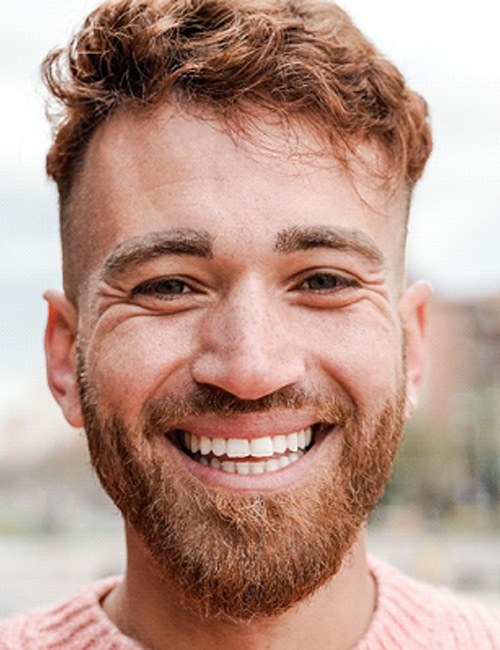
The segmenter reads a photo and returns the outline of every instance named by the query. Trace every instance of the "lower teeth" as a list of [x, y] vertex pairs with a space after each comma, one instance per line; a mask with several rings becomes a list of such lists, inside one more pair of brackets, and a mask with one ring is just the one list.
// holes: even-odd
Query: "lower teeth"
[[196, 457], [194, 459], [204, 466], [208, 466], [228, 473], [244, 475], [250, 475], [269, 473], [277, 471], [299, 460], [304, 455], [304, 451], [299, 451], [284, 455], [279, 458], [272, 458], [266, 461], [237, 461], [231, 460], [221, 461], [215, 457], [210, 459], [204, 456]]

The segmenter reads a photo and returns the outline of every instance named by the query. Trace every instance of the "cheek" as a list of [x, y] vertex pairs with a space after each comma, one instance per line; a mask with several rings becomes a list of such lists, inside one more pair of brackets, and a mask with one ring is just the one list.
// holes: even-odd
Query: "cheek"
[[100, 398], [101, 409], [113, 411], [118, 410], [125, 421], [135, 421], [146, 401], [163, 389], [172, 392], [179, 391], [188, 379], [189, 362], [192, 356], [194, 336], [192, 330], [183, 323], [166, 322], [160, 317], [134, 317], [122, 322], [105, 333], [96, 330], [92, 342], [87, 349], [86, 357], [88, 377]]
[[403, 371], [402, 334], [398, 323], [395, 319], [362, 317], [358, 314], [340, 314], [323, 322], [321, 342], [316, 353], [319, 355], [321, 368], [328, 376], [354, 399], [362, 411], [384, 405], [389, 394], [394, 394], [400, 384]]

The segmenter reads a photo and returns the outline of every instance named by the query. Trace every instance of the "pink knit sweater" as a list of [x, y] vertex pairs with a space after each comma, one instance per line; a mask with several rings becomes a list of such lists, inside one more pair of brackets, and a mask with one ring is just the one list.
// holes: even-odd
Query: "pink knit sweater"
[[[378, 599], [376, 611], [366, 634], [353, 650], [500, 650], [500, 611], [458, 597], [445, 590], [422, 584], [407, 577], [380, 561], [371, 560], [371, 565], [378, 587]], [[73, 598], [61, 604], [44, 608], [0, 623], [0, 650], [144, 650], [143, 646], [122, 635], [106, 616], [98, 604], [120, 578], [111, 578], [90, 585], [83, 589]]]

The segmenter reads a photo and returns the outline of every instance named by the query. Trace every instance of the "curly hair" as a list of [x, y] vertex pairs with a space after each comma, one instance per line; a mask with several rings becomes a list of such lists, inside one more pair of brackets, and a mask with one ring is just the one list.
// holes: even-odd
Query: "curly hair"
[[233, 128], [239, 128], [257, 106], [286, 121], [298, 117], [305, 120], [333, 146], [339, 159], [359, 142], [376, 143], [387, 161], [387, 177], [403, 182], [411, 189], [421, 175], [432, 146], [426, 103], [419, 95], [409, 89], [399, 71], [377, 51], [353, 24], [345, 12], [333, 3], [313, 0], [106, 0], [92, 13], [67, 47], [50, 52], [43, 64], [44, 79], [57, 105], [56, 110], [48, 110], [54, 125], [54, 141], [47, 157], [47, 172], [57, 183], [61, 201], [67, 198], [88, 143], [98, 125], [119, 108], [148, 108], [173, 99], [187, 105], [207, 107]]

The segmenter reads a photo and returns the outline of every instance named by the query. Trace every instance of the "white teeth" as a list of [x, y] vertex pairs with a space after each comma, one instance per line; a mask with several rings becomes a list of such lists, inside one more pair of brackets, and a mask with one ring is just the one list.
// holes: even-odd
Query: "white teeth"
[[284, 455], [279, 458], [278, 461], [280, 468], [282, 468], [288, 466], [290, 463], [289, 457]]
[[265, 471], [265, 462], [251, 462], [253, 463], [249, 463], [250, 469], [250, 473], [253, 474], [263, 474]]
[[292, 433], [287, 436], [287, 445], [290, 450], [294, 452], [298, 451], [298, 433]]
[[254, 475], [274, 472], [287, 466], [298, 460], [305, 454], [301, 451], [280, 457], [279, 459], [270, 459], [266, 461], [220, 461], [215, 457], [208, 461], [203, 456], [198, 461], [203, 464], [222, 471], [228, 473], [243, 475]]
[[214, 438], [212, 441], [212, 446], [211, 450], [215, 456], [221, 456], [226, 455], [226, 440], [222, 438]]
[[235, 458], [245, 458], [249, 457], [260, 458], [271, 458], [276, 454], [284, 454], [288, 452], [295, 452], [306, 449], [312, 441], [312, 428], [308, 428], [286, 435], [266, 436], [252, 439], [240, 438], [223, 438], [219, 437], [211, 438], [204, 436], [199, 436], [185, 431], [183, 437], [185, 447], [193, 454], [200, 453], [202, 457], [211, 455], [220, 457]]
[[201, 436], [200, 441], [200, 453], [203, 455], [208, 455], [212, 450], [212, 440], [206, 437]]
[[236, 473], [237, 473], [241, 475], [248, 475], [250, 472], [250, 464], [252, 463], [246, 462], [237, 462], [235, 463], [236, 469]]
[[265, 437], [257, 438], [250, 440], [250, 449], [252, 457], [259, 457], [272, 456], [274, 453], [274, 446], [271, 437], [267, 436]]
[[220, 460], [214, 457], [210, 460], [209, 464], [212, 468], [217, 469], [221, 469], [222, 464]]
[[189, 447], [194, 454], [200, 450], [200, 439], [196, 436], [191, 434], [190, 439], [190, 447]]
[[245, 439], [239, 439], [231, 438], [227, 440], [226, 450], [226, 454], [228, 457], [235, 458], [235, 457], [244, 458], [250, 455], [250, 444], [249, 440]]
[[276, 459], [269, 459], [265, 464], [265, 471], [268, 472], [272, 472], [277, 470], [280, 469], [280, 465], [278, 460]]
[[274, 450], [275, 453], [283, 454], [287, 449], [287, 436], [285, 435], [277, 435], [272, 438]]

